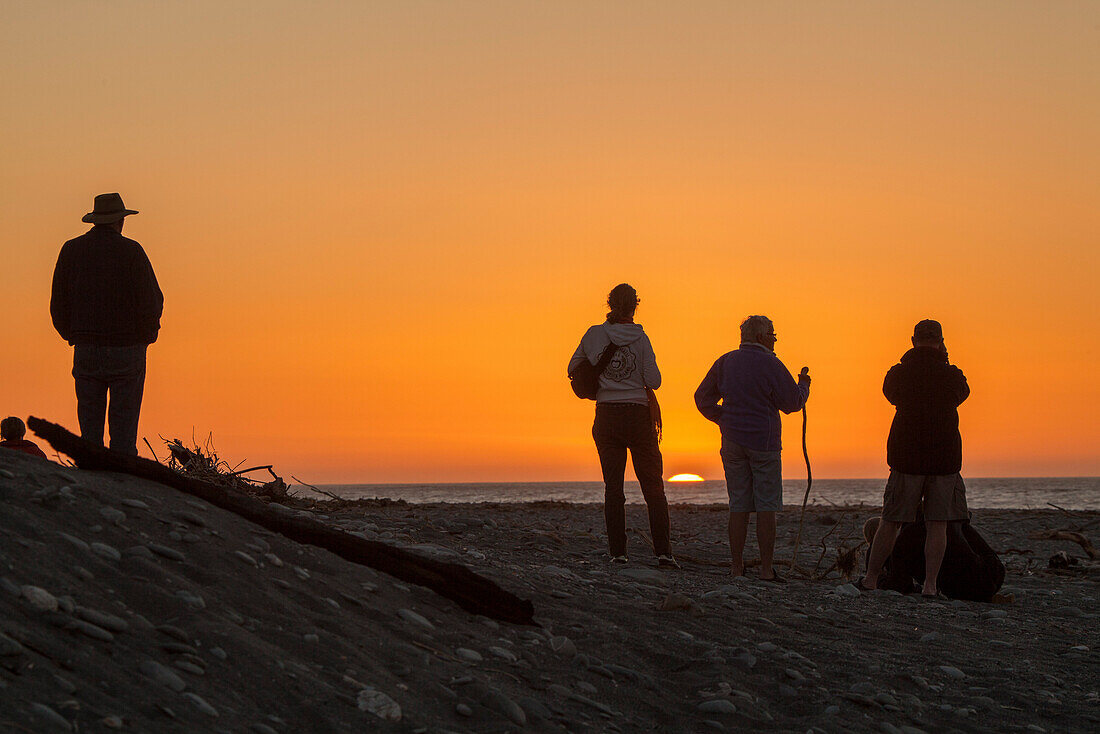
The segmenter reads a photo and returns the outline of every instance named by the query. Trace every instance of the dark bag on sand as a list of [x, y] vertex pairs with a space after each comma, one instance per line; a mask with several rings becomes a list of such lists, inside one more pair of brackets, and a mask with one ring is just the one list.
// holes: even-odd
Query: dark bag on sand
[[619, 347], [611, 341], [601, 355], [595, 366], [585, 357], [569, 376], [572, 389], [578, 398], [592, 400], [596, 399], [599, 386], [599, 378], [609, 364]]

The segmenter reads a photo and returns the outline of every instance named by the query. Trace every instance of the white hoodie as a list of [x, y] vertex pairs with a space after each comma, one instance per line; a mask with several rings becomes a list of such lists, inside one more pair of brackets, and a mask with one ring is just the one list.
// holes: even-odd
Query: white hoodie
[[640, 325], [629, 323], [625, 324], [605, 322], [588, 329], [570, 360], [567, 372], [571, 372], [586, 358], [592, 366], [596, 364], [608, 344], [613, 342], [619, 347], [607, 367], [600, 377], [597, 403], [626, 403], [649, 404], [645, 388], [658, 389], [661, 383], [661, 376], [650, 341]]

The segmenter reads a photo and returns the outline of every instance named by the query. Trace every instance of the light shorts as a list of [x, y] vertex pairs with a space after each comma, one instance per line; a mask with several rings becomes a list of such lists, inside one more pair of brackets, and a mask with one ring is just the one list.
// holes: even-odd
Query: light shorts
[[760, 451], [749, 449], [723, 437], [721, 455], [726, 478], [730, 512], [759, 512], [780, 511], [782, 506], [781, 451]]
[[885, 488], [882, 519], [894, 522], [916, 522], [919, 518], [919, 512], [922, 508], [925, 521], [947, 521], [967, 519], [968, 515], [964, 483], [960, 474], [944, 475], [914, 475], [891, 471]]

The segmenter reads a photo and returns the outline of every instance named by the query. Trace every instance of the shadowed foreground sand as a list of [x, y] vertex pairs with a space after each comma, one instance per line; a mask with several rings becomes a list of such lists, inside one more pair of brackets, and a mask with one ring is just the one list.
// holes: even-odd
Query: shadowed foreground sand
[[[451, 602], [311, 547], [301, 546], [170, 488], [121, 475], [85, 472], [0, 450], [0, 731], [268, 732], [769, 731], [1095, 731], [1100, 725], [1097, 602], [1099, 571], [1073, 542], [1029, 540], [1036, 530], [1074, 528], [1093, 538], [1100, 530], [1100, 512], [979, 511], [974, 524], [1004, 556], [1013, 604], [937, 602], [887, 593], [853, 597], [839, 576], [778, 586], [726, 576], [725, 509], [720, 507], [673, 506], [675, 551], [686, 560], [681, 572], [656, 571], [642, 536], [630, 534], [631, 564], [611, 568], [605, 561], [600, 506], [560, 504], [414, 505], [377, 500], [328, 506], [300, 503], [333, 524], [464, 563], [534, 601], [540, 628], [509, 627], [464, 612]], [[798, 563], [812, 569], [826, 548], [818, 571], [833, 565], [837, 539], [854, 536], [872, 508], [818, 509], [808, 513]], [[798, 512], [782, 515], [777, 556], [789, 558]], [[1042, 570], [1059, 549], [1083, 560], [1060, 575]], [[646, 527], [643, 507], [629, 506], [628, 525]]]

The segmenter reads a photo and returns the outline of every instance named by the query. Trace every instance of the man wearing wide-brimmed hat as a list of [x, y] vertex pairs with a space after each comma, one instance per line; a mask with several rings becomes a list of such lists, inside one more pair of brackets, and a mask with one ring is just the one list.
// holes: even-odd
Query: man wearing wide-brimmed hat
[[76, 386], [78, 418], [82, 437], [102, 445], [105, 417], [109, 425], [111, 449], [136, 456], [137, 427], [144, 386], [147, 346], [157, 340], [164, 299], [149, 259], [139, 243], [121, 235], [125, 217], [138, 212], [126, 208], [118, 192], [96, 195], [93, 210], [81, 220], [94, 225], [88, 232], [63, 244], [55, 269], [50, 308], [55, 330], [74, 347], [73, 374]]

